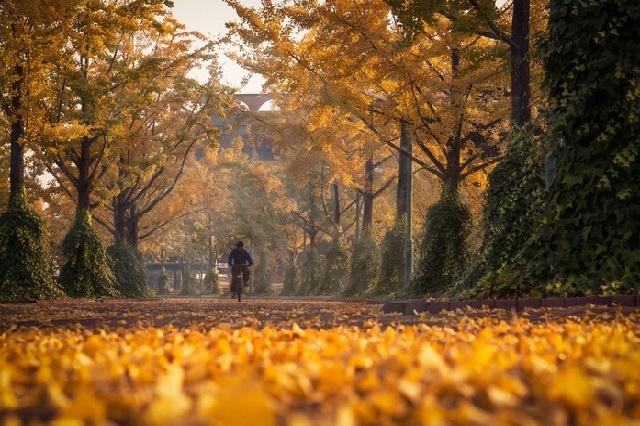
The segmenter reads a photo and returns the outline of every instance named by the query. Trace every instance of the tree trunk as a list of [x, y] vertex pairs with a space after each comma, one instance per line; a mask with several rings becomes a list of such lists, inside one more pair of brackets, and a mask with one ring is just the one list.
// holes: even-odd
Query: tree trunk
[[133, 205], [129, 206], [128, 210], [127, 221], [127, 241], [131, 247], [137, 250], [139, 241], [139, 216], [136, 215], [136, 207], [135, 202]]
[[374, 169], [373, 159], [369, 158], [365, 164], [365, 187], [363, 195], [363, 208], [362, 229], [365, 230], [372, 227], [373, 221], [373, 206], [374, 196], [373, 191]]
[[336, 227], [340, 228], [341, 216], [340, 205], [339, 188], [336, 182], [331, 185], [332, 192], [333, 210], [333, 216], [334, 222]]
[[[411, 167], [411, 159], [406, 155], [400, 152], [398, 163], [398, 180], [396, 198], [396, 217], [399, 218], [408, 213], [408, 199], [409, 177], [407, 169]], [[403, 122], [401, 125], [401, 130], [400, 147], [407, 152], [411, 152], [411, 148], [408, 136], [407, 137], [406, 126]]]
[[93, 139], [87, 136], [82, 139], [81, 154], [77, 164], [78, 169], [77, 196], [77, 209], [89, 212], [91, 207], [90, 199], [91, 191], [91, 179], [89, 171], [91, 158], [90, 157], [90, 149]]
[[511, 32], [511, 36], [513, 44], [511, 48], [511, 99], [512, 119], [515, 124], [522, 127], [528, 124], [531, 120], [530, 60], [529, 55], [530, 7], [530, 0], [514, 0], [513, 5], [513, 12]]
[[112, 205], [114, 213], [114, 227], [115, 233], [114, 237], [117, 244], [118, 243], [126, 240], [127, 230], [126, 231], [127, 224], [125, 216], [125, 212], [124, 203], [122, 199], [124, 195], [119, 194], [113, 198]]
[[25, 133], [25, 126], [24, 117], [22, 111], [22, 87], [24, 80], [24, 68], [20, 65], [16, 65], [15, 72], [18, 77], [12, 86], [13, 91], [11, 108], [15, 118], [11, 124], [10, 145], [10, 201], [20, 195], [24, 187], [24, 143], [22, 139]]

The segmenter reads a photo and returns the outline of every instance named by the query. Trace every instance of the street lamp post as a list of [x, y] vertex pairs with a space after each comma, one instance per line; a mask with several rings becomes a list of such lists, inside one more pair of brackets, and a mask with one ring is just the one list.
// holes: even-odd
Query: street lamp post
[[[404, 282], [405, 288], [410, 285], [413, 267], [413, 252], [412, 229], [412, 163], [411, 158], [407, 158], [405, 171], [407, 183], [407, 189], [406, 200], [407, 204], [406, 208], [407, 230], [405, 245], [405, 259]], [[401, 155], [405, 155], [408, 157], [412, 155], [412, 144], [410, 139], [407, 134], [406, 124], [403, 119], [401, 122], [401, 140], [400, 142], [401, 148], [405, 150], [407, 154], [402, 153]]]

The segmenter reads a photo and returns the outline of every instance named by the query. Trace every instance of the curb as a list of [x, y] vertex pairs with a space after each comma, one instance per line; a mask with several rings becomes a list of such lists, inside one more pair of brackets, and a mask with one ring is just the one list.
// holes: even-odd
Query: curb
[[454, 311], [458, 309], [500, 309], [521, 311], [525, 309], [552, 308], [564, 308], [590, 305], [611, 306], [640, 307], [640, 294], [628, 294], [626, 295], [602, 296], [591, 296], [567, 298], [518, 299], [496, 299], [453, 301], [427, 301], [423, 299], [413, 299], [387, 302], [382, 306], [383, 313], [401, 313], [405, 315], [413, 315], [425, 312], [432, 314], [437, 314], [443, 311]]

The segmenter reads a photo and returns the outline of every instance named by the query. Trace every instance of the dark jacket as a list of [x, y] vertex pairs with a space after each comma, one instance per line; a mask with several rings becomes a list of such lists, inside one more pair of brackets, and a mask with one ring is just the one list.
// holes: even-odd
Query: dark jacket
[[253, 261], [251, 256], [248, 251], [244, 250], [244, 248], [234, 248], [230, 253], [228, 259], [228, 265], [253, 265]]

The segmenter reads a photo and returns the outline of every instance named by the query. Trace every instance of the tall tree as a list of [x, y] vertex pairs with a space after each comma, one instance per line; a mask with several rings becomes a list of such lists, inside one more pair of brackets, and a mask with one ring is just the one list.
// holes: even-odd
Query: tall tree
[[[313, 85], [325, 104], [357, 119], [379, 137], [379, 142], [399, 152], [403, 152], [397, 142], [400, 119], [409, 122], [420, 152], [410, 158], [425, 170], [439, 177], [445, 185], [457, 189], [461, 181], [493, 164], [499, 157], [497, 132], [502, 130], [503, 98], [499, 71], [491, 69], [500, 59], [492, 60], [496, 45], [492, 41], [451, 31], [453, 23], [445, 18], [434, 20], [429, 30], [407, 43], [400, 28], [389, 20], [389, 9], [385, 2], [344, 2], [337, 0], [320, 4], [304, 3], [305, 8], [277, 6], [267, 2], [260, 11], [229, 1], [243, 21], [230, 24], [230, 39], [250, 55], [239, 54], [237, 60], [247, 69], [267, 76], [267, 87], [271, 90], [304, 100], [309, 99], [308, 88]], [[387, 130], [391, 124], [395, 132]]]
[[3, 116], [3, 122], [9, 125], [9, 209], [0, 219], [0, 298], [9, 300], [24, 298], [44, 298], [61, 296], [62, 292], [52, 278], [48, 251], [45, 247], [43, 226], [39, 217], [29, 208], [25, 186], [25, 152], [29, 149], [34, 149], [42, 133], [43, 117], [46, 112], [42, 100], [52, 95], [49, 75], [64, 43], [65, 26], [69, 21], [68, 2], [62, 2], [57, 9], [55, 2], [43, 1], [33, 2], [7, 1], [0, 4], [0, 50], [4, 62], [0, 69], [0, 112]]
[[[57, 97], [52, 99], [49, 120], [54, 131], [43, 151], [51, 166], [50, 171], [60, 186], [76, 203], [76, 221], [66, 238], [65, 262], [60, 275], [68, 291], [80, 296], [86, 293], [90, 296], [115, 295], [115, 279], [109, 271], [107, 252], [98, 247], [102, 242], [97, 234], [85, 239], [77, 235], [93, 234], [91, 212], [110, 195], [110, 188], [100, 184], [110, 174], [115, 174], [119, 156], [118, 146], [130, 107], [121, 104], [122, 97], [117, 96], [135, 83], [137, 78], [170, 62], [160, 51], [156, 57], [151, 51], [148, 61], [135, 55], [131, 46], [135, 44], [140, 34], [162, 36], [171, 31], [171, 26], [165, 25], [171, 3], [163, 0], [142, 0], [133, 2], [85, 0], [75, 5], [77, 11], [65, 46], [66, 60], [60, 61], [55, 76]], [[65, 134], [66, 138], [58, 137], [65, 129], [76, 129], [75, 134]], [[95, 269], [103, 272], [89, 274], [81, 268]], [[84, 241], [98, 246], [84, 247]], [[95, 256], [86, 256], [90, 251]], [[85, 282], [78, 282], [80, 276]]]
[[[502, 42], [510, 48], [510, 78], [511, 118], [514, 124], [521, 127], [527, 125], [531, 119], [530, 21], [531, 0], [514, 0], [510, 2], [497, 2], [493, 0], [465, 0], [461, 1], [443, 0], [428, 2], [416, 0], [409, 1], [387, 0], [395, 15], [405, 28], [406, 34], [412, 37], [424, 31], [425, 24], [429, 26], [440, 17], [444, 17], [452, 22], [456, 31], [469, 34], [475, 34]], [[511, 10], [510, 32], [505, 29], [509, 26], [504, 17]], [[496, 3], [501, 3], [501, 9]]]
[[[124, 241], [136, 249], [140, 241], [159, 229], [143, 219], [165, 203], [168, 196], [175, 190], [187, 167], [204, 155], [204, 150], [215, 148], [219, 134], [211, 119], [213, 115], [222, 116], [232, 103], [230, 89], [219, 83], [219, 76], [213, 67], [209, 82], [201, 84], [186, 75], [202, 61], [208, 58], [207, 50], [189, 51], [189, 42], [176, 42], [177, 35], [173, 33], [166, 35], [169, 46], [152, 48], [155, 53], [171, 59], [162, 69], [161, 73], [149, 68], [145, 81], [139, 80], [124, 93], [119, 94], [123, 99], [123, 107], [134, 104], [126, 118], [126, 126], [116, 143], [120, 145], [117, 178], [105, 183], [106, 187], [114, 189], [111, 201], [97, 216], [112, 234], [117, 242]], [[109, 213], [109, 217], [104, 215], [105, 211]]]
[[230, 38], [252, 54], [238, 56], [237, 60], [248, 69], [267, 75], [267, 87], [275, 92], [299, 95], [300, 99], [308, 100], [308, 88], [315, 86], [325, 104], [356, 119], [383, 144], [399, 153], [406, 153], [397, 143], [399, 122], [408, 123], [418, 150], [410, 158], [424, 170], [437, 176], [447, 197], [456, 196], [465, 179], [486, 169], [499, 160], [501, 152], [499, 134], [503, 131], [506, 117], [504, 103], [505, 83], [501, 81], [500, 58], [496, 55], [497, 45], [492, 39], [456, 30], [457, 22], [443, 15], [431, 20], [427, 28], [408, 42], [401, 28], [391, 20], [388, 5], [383, 2], [347, 2], [335, 0], [319, 4], [307, 1], [292, 8], [265, 2], [260, 10], [242, 7], [235, 1], [229, 2], [236, 10], [242, 21], [230, 25]]

